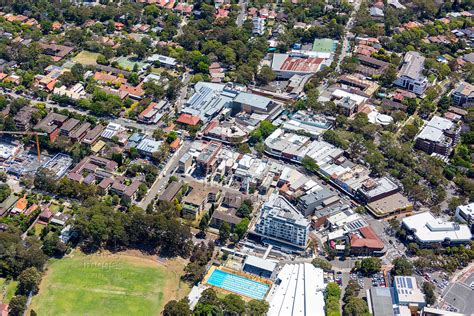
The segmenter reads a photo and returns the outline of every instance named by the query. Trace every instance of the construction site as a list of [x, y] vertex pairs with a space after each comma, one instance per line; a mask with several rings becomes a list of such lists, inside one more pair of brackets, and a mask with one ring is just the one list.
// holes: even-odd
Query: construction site
[[46, 168], [56, 180], [63, 176], [72, 164], [73, 160], [67, 155], [61, 154], [57, 154], [52, 157], [41, 153], [38, 142], [36, 145], [36, 153], [33, 146], [25, 146], [21, 143], [15, 140], [10, 140], [6, 137], [0, 137], [0, 169], [8, 173], [17, 177], [34, 174], [41, 168]]

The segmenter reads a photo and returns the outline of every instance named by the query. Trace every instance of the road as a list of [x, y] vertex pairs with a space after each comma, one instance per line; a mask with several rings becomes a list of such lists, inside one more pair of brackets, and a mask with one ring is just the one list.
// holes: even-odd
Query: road
[[239, 13], [237, 17], [237, 21], [236, 22], [237, 26], [241, 27], [243, 24], [246, 12], [247, 5], [247, 1], [249, 0], [239, 0], [239, 2], [238, 4], [240, 8]]
[[188, 73], [191, 71], [187, 69], [183, 74], [182, 85], [179, 92], [175, 102], [175, 108], [177, 113], [179, 113], [186, 97], [187, 96], [188, 84], [192, 76]]
[[[143, 131], [145, 134], [152, 135], [154, 130], [156, 129], [156, 125], [149, 125], [143, 124], [124, 118], [118, 117], [120, 118], [106, 119], [106, 120], [123, 126], [128, 128], [132, 128]], [[44, 104], [46, 108], [51, 110], [55, 108], [62, 110], [67, 110], [70, 112], [75, 113], [86, 116], [86, 115], [90, 115], [88, 110], [86, 110], [70, 106], [65, 105], [61, 105], [50, 100], [44, 101], [39, 101], [31, 99], [26, 97], [26, 99], [30, 100], [31, 104], [35, 105], [39, 103]], [[4, 93], [14, 99], [21, 97], [25, 97], [12, 93]]]
[[345, 27], [345, 32], [342, 44], [342, 49], [338, 59], [336, 68], [336, 72], [340, 72], [340, 65], [342, 61], [350, 52], [349, 40], [353, 35], [350, 31], [354, 24], [357, 13], [359, 11], [361, 3], [361, 0], [355, 0], [353, 4], [354, 8], [348, 21]]
[[191, 145], [191, 141], [185, 141], [175, 154], [170, 158], [165, 166], [151, 187], [148, 191], [146, 195], [137, 205], [142, 208], [146, 208], [148, 205], [164, 187], [167, 183], [169, 179], [174, 172], [178, 165], [180, 158], [190, 149]]

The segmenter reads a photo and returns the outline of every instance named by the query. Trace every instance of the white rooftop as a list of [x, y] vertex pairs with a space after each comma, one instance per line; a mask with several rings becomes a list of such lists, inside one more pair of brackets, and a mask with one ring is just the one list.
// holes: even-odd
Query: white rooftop
[[338, 89], [336, 89], [331, 95], [339, 99], [342, 99], [347, 97], [354, 101], [358, 104], [360, 104], [366, 101], [368, 99], [364, 97], [357, 94], [351, 93], [344, 90]]
[[449, 240], [455, 243], [468, 242], [472, 239], [472, 235], [467, 225], [461, 225], [454, 222], [450, 222], [435, 218], [430, 212], [425, 212], [423, 213], [417, 214], [403, 219], [402, 223], [409, 229], [414, 232], [415, 237], [421, 242], [426, 243], [431, 243], [444, 242], [445, 240]]
[[447, 119], [438, 116], [434, 116], [431, 120], [427, 122], [425, 126], [422, 130], [417, 136], [416, 138], [419, 138], [436, 142], [441, 142], [444, 138], [444, 131], [450, 129], [454, 126], [453, 122]]
[[250, 255], [245, 259], [244, 265], [248, 265], [247, 264], [251, 266], [260, 268], [260, 269], [272, 272], [275, 270], [277, 263], [273, 262], [273, 261], [254, 256]]
[[267, 315], [272, 316], [320, 315], [325, 315], [324, 291], [326, 286], [324, 279], [323, 269], [315, 268], [312, 264], [306, 263], [298, 264], [286, 264], [282, 269], [278, 275], [278, 279], [281, 281], [279, 285], [274, 285], [266, 299], [269, 303], [270, 307]]
[[418, 287], [415, 277], [407, 276], [394, 276], [394, 285], [398, 299], [401, 304], [418, 303], [424, 303], [425, 301], [424, 295]]

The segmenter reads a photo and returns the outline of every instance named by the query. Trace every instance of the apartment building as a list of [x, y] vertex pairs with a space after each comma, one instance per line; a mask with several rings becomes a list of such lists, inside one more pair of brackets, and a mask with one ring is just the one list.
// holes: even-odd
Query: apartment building
[[429, 154], [435, 153], [440, 155], [447, 156], [449, 155], [452, 147], [459, 141], [460, 135], [460, 128], [450, 120], [435, 115], [423, 128], [419, 134], [415, 138], [415, 148], [422, 150]]
[[282, 249], [293, 247], [303, 251], [306, 248], [308, 241], [309, 230], [310, 222], [287, 200], [283, 197], [275, 193], [271, 195], [268, 201], [262, 206], [261, 213], [255, 227], [255, 232], [262, 237], [264, 243], [273, 244], [278, 247], [280, 244]]
[[423, 94], [427, 87], [428, 81], [426, 77], [422, 73], [424, 66], [425, 59], [419, 52], [410, 51], [405, 54], [404, 60], [401, 68], [398, 73], [398, 77], [393, 84], [402, 87], [418, 95]]
[[453, 101], [456, 106], [467, 107], [473, 106], [474, 104], [474, 85], [472, 85], [466, 82], [461, 82], [455, 90], [452, 95]]

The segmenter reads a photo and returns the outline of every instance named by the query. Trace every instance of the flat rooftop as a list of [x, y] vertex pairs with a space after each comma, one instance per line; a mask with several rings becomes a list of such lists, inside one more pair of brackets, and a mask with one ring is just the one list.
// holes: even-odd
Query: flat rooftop
[[467, 225], [463, 225], [453, 222], [445, 221], [439, 218], [435, 218], [430, 212], [424, 212], [403, 219], [402, 224], [411, 230], [419, 241], [429, 243], [434, 243], [443, 242], [448, 239], [452, 242], [469, 242], [472, 237], [471, 231]]

